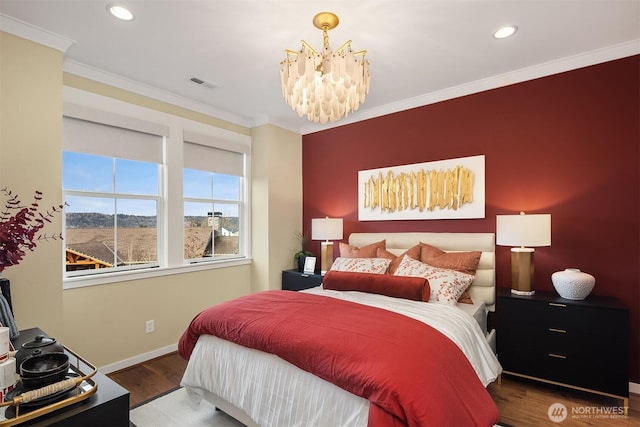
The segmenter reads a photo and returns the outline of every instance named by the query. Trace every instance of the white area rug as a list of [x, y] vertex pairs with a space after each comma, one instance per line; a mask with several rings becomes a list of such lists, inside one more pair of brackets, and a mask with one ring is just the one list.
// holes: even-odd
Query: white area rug
[[[221, 411], [216, 411], [214, 406], [203, 399], [198, 406], [191, 400], [184, 388], [180, 388], [142, 405], [130, 411], [130, 422], [137, 427], [244, 427], [244, 425]], [[500, 427], [499, 424], [493, 427]]]
[[218, 427], [240, 427], [245, 426], [221, 411], [216, 411], [214, 406], [203, 399], [198, 406], [189, 398], [185, 389], [181, 388], [157, 398], [130, 411], [130, 421], [137, 427], [203, 427], [207, 426]]

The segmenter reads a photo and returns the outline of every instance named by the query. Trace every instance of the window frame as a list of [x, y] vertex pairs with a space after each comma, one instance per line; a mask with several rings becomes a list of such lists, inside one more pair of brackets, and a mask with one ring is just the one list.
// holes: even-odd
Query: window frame
[[[65, 86], [63, 115], [72, 117], [80, 113], [85, 114], [89, 111], [94, 120], [124, 120], [128, 123], [140, 122], [166, 129], [163, 151], [164, 163], [160, 166], [161, 182], [161, 191], [158, 209], [158, 266], [106, 272], [79, 276], [67, 274], [64, 264], [66, 258], [64, 241], [62, 245], [63, 279], [63, 289], [68, 289], [149, 278], [159, 277], [190, 272], [251, 264], [250, 224], [251, 202], [250, 186], [251, 178], [251, 136], [213, 126], [209, 124], [103, 96], [78, 89]], [[184, 207], [183, 186], [183, 146], [187, 136], [193, 134], [201, 135], [219, 142], [232, 151], [242, 152], [244, 161], [244, 174], [241, 178], [239, 214], [239, 226], [241, 231], [238, 256], [206, 259], [194, 263], [184, 259], [184, 242], [183, 211]], [[222, 204], [229, 200], [220, 200]]]
[[[188, 169], [207, 173], [231, 176], [236, 176], [240, 178], [238, 200], [227, 200], [216, 197], [215, 187], [212, 182], [213, 193], [210, 198], [187, 196], [183, 195], [183, 207], [185, 202], [206, 203], [212, 203], [212, 210], [215, 204], [233, 204], [237, 206], [239, 218], [239, 240], [238, 255], [231, 255], [224, 257], [214, 257], [208, 258], [204, 257], [189, 259], [185, 258], [185, 262], [196, 263], [207, 262], [227, 258], [237, 258], [243, 255], [244, 225], [241, 220], [243, 214], [244, 204], [248, 188], [245, 184], [247, 171], [247, 158], [250, 151], [248, 147], [238, 147], [227, 141], [205, 135], [186, 129], [183, 134], [183, 170], [183, 190], [184, 188], [184, 170]], [[202, 162], [202, 156], [210, 152], [215, 159], [210, 162]], [[220, 156], [215, 158], [215, 154]]]
[[[239, 233], [239, 241], [238, 254], [218, 256], [193, 258], [183, 258], [185, 262], [190, 264], [205, 263], [220, 260], [242, 258], [242, 246], [243, 242], [242, 235]], [[234, 201], [218, 199], [209, 199], [186, 197], [183, 199], [183, 203], [211, 203], [212, 205], [221, 204], [234, 205], [238, 207], [239, 222], [243, 212], [242, 201]], [[243, 232], [242, 228], [239, 228], [240, 232]], [[215, 209], [213, 209], [214, 213]]]
[[[63, 190], [64, 196], [81, 197], [89, 197], [99, 199], [142, 200], [156, 202], [156, 227], [157, 231], [156, 238], [156, 260], [155, 262], [137, 266], [118, 266], [100, 271], [90, 270], [85, 270], [67, 271], [64, 269], [63, 274], [65, 278], [82, 277], [106, 274], [112, 272], [138, 270], [152, 268], [157, 268], [160, 266], [159, 255], [161, 252], [160, 242], [164, 240], [162, 234], [162, 228], [158, 225], [163, 223], [162, 216], [163, 213], [162, 206], [163, 201], [159, 192], [157, 196], [128, 193], [93, 192], [78, 190]], [[114, 246], [118, 248], [117, 217], [114, 221]], [[62, 224], [66, 235], [66, 214]]]

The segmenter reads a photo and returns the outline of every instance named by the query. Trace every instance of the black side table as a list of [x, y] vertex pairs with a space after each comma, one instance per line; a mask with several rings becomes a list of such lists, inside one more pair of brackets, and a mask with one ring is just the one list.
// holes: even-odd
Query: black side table
[[282, 289], [287, 290], [298, 291], [318, 286], [322, 283], [323, 277], [322, 275], [316, 274], [301, 273], [296, 270], [286, 270], [282, 272]]
[[497, 314], [498, 318], [497, 339], [498, 356], [504, 373], [621, 399], [626, 409], [629, 401], [629, 341], [629, 312], [620, 301], [611, 297], [590, 296], [583, 300], [572, 300], [564, 299], [553, 293], [536, 291], [535, 295], [526, 296], [514, 295], [507, 289], [499, 289], [497, 295]]
[[[92, 378], [98, 386], [95, 393], [87, 399], [26, 422], [21, 424], [25, 426], [70, 426], [85, 427], [89, 426], [104, 427], [129, 427], [129, 391], [125, 389], [102, 373], [98, 371]], [[48, 335], [37, 327], [20, 331], [19, 337], [12, 342], [17, 351], [23, 343], [31, 341], [38, 335]]]

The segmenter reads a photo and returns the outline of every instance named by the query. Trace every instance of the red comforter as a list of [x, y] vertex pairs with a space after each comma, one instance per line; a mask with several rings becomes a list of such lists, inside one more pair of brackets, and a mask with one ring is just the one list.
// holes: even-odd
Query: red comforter
[[234, 342], [243, 346], [274, 354], [300, 368], [370, 401], [369, 426], [490, 426], [498, 422], [498, 410], [467, 359], [457, 346], [435, 329], [419, 321], [385, 310], [328, 297], [289, 291], [266, 291], [238, 298], [206, 309], [195, 317], [179, 341], [179, 352], [185, 359], [189, 358], [200, 335], [209, 334]]

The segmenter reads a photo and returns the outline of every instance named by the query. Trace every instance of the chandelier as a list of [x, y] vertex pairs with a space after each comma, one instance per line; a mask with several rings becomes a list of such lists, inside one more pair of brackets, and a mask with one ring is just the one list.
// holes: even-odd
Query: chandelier
[[303, 39], [300, 51], [285, 50], [286, 58], [281, 63], [281, 78], [282, 92], [286, 101], [301, 118], [305, 114], [310, 121], [324, 123], [334, 122], [353, 111], [357, 110], [369, 91], [370, 78], [368, 61], [364, 58], [366, 50], [352, 52], [350, 39], [334, 52], [329, 46], [328, 30], [335, 28], [339, 22], [338, 16], [330, 12], [323, 12], [314, 16], [313, 21], [314, 26], [323, 31], [323, 49], [320, 53], [315, 50]]

